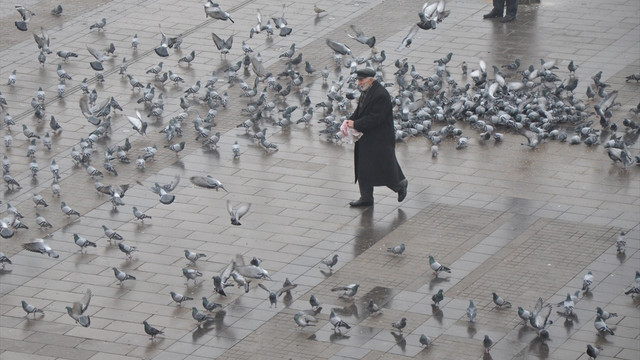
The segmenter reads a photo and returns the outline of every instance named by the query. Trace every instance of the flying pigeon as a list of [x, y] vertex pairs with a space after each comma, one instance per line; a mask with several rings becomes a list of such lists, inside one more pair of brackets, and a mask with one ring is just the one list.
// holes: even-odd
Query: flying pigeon
[[347, 298], [352, 301], [357, 292], [359, 288], [359, 284], [349, 284], [351, 285], [341, 286], [335, 287], [330, 290], [333, 291], [343, 291], [343, 293], [338, 297], [343, 298]]
[[220, 189], [227, 191], [224, 187], [222, 183], [218, 180], [210, 175], [206, 175], [208, 176], [193, 176], [189, 179], [194, 185], [211, 189], [215, 189], [217, 192], [219, 188]]
[[54, 252], [52, 248], [41, 239], [38, 238], [29, 243], [24, 243], [22, 246], [25, 250], [38, 253], [45, 254], [53, 258], [57, 258], [60, 256]]
[[251, 204], [247, 203], [240, 204], [237, 208], [234, 209], [231, 204], [230, 200], [227, 200], [227, 210], [231, 217], [231, 224], [238, 226], [242, 224], [238, 221], [250, 210]]

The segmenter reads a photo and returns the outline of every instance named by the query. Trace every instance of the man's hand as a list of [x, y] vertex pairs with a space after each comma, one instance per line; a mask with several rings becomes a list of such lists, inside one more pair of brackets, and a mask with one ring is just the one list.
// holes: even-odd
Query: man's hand
[[352, 128], [354, 128], [354, 121], [352, 120], [346, 120], [347, 127]]

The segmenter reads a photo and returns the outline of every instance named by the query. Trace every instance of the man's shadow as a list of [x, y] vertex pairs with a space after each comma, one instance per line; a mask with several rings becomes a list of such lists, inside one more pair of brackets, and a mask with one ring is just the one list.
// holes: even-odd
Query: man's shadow
[[364, 210], [361, 215], [359, 227], [356, 233], [354, 247], [354, 256], [358, 256], [375, 244], [407, 220], [406, 214], [402, 209], [398, 209], [395, 217], [392, 222], [385, 226], [376, 226], [373, 221], [374, 207], [372, 206]]

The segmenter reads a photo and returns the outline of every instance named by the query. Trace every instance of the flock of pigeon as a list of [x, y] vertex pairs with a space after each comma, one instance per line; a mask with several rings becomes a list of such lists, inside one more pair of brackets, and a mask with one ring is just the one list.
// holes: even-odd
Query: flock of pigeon
[[[278, 152], [278, 146], [267, 139], [268, 124], [284, 129], [298, 125], [308, 127], [314, 119], [327, 126], [318, 133], [338, 145], [345, 140], [339, 127], [353, 108], [352, 102], [359, 97], [354, 71], [363, 66], [375, 69], [378, 82], [393, 89], [396, 141], [403, 141], [419, 136], [429, 139], [432, 157], [438, 157], [438, 145], [443, 141], [455, 141], [457, 150], [469, 147], [472, 136], [479, 141], [502, 141], [507, 134], [525, 136], [523, 145], [534, 150], [550, 140], [593, 146], [602, 145], [611, 160], [626, 169], [633, 164], [640, 164], [640, 155], [632, 156], [627, 148], [636, 141], [640, 127], [637, 121], [639, 103], [620, 124], [614, 118], [618, 91], [601, 81], [602, 72], [595, 74], [583, 101], [574, 94], [578, 81], [573, 60], [568, 66], [569, 75], [564, 80], [555, 73], [556, 61], [541, 60], [539, 65], [521, 66], [519, 60], [489, 69], [483, 60], [469, 72], [467, 63], [462, 61], [463, 85], [452, 77], [447, 67], [454, 54], [435, 60], [436, 73], [422, 76], [407, 58], [396, 59], [393, 81], [386, 80], [386, 52], [377, 50], [375, 36], [368, 36], [354, 23], [348, 37], [372, 49], [368, 56], [356, 57], [349, 46], [340, 39], [325, 39], [340, 77], [328, 84], [331, 71], [327, 65], [320, 72], [327, 99], [313, 102], [310, 97], [309, 79], [317, 77], [316, 70], [293, 43], [278, 57], [287, 63], [278, 75], [267, 71], [261, 54], [253, 51], [246, 42], [260, 35], [286, 37], [294, 31], [287, 23], [284, 4], [281, 15], [264, 21], [261, 11], [257, 11], [257, 24], [249, 29], [249, 37], [242, 42], [242, 58], [225, 70], [219, 79], [215, 70], [208, 78], [188, 86], [180, 99], [180, 109], [165, 112], [176, 114], [165, 123], [164, 89], [167, 84], [179, 89], [185, 80], [172, 70], [166, 70], [164, 59], [179, 51], [185, 36], [167, 36], [160, 25], [161, 42], [154, 50], [161, 60], [142, 74], [129, 74], [126, 56], [119, 67], [119, 75], [127, 78], [133, 92], [142, 93], [136, 104], [123, 108], [112, 95], [99, 100], [98, 88], [90, 89], [87, 77], [81, 83], [80, 112], [95, 129], [73, 146], [70, 155], [76, 167], [83, 167], [98, 192], [108, 195], [114, 210], [124, 205], [125, 193], [133, 184], [105, 185], [99, 180], [106, 176], [94, 163], [102, 161], [105, 173], [118, 177], [118, 168], [133, 163], [141, 173], [163, 148], [177, 155], [193, 142], [183, 140], [182, 122], [193, 117], [195, 142], [211, 151], [217, 151], [221, 133], [212, 131], [219, 108], [226, 109], [234, 101], [220, 85], [225, 80], [229, 87], [239, 85], [243, 104], [240, 113], [248, 118], [236, 126], [245, 130], [249, 139], [268, 153]], [[45, 110], [46, 94], [40, 87], [30, 103], [37, 123], [49, 119], [50, 130], [43, 134], [36, 133], [24, 121], [22, 125], [33, 179], [37, 179], [40, 167], [36, 159], [38, 151], [51, 151], [52, 137], [61, 136], [64, 126]], [[122, 117], [116, 110], [130, 115], [123, 116], [140, 136], [146, 136], [150, 119], [161, 125], [163, 146], [144, 147], [134, 162], [128, 158], [132, 145], [128, 137], [121, 145], [104, 145], [115, 121]], [[234, 284], [248, 292], [252, 280], [272, 279], [255, 256], [248, 264], [238, 255], [213, 280], [215, 294], [226, 297], [225, 288]], [[443, 0], [430, 4], [426, 2], [418, 13], [417, 22], [397, 48], [397, 53], [411, 46], [418, 31], [433, 30], [450, 14]], [[541, 342], [548, 341], [551, 307], [540, 298], [531, 312], [518, 307], [519, 318], [536, 329]], [[89, 62], [97, 82], [105, 82], [105, 65], [118, 56], [112, 42], [108, 49], [99, 50], [87, 45], [86, 49], [96, 60]], [[11, 238], [17, 229], [26, 228], [19, 210], [7, 202], [7, 216], [0, 221], [2, 238]], [[56, 52], [61, 61], [57, 66], [59, 98], [65, 97], [66, 85], [73, 77], [62, 67], [78, 55], [72, 51], [62, 49]], [[150, 189], [164, 206], [173, 204], [180, 177], [167, 184], [139, 185]], [[82, 326], [90, 326], [90, 317], [86, 313], [92, 293], [88, 289], [83, 299], [66, 308], [69, 316]], [[298, 327], [314, 326], [323, 307], [313, 294], [310, 299], [311, 309], [293, 315]], [[12, 126], [17, 125], [8, 111], [12, 107], [0, 92], [0, 109], [4, 112], [5, 146], [8, 151], [13, 145]], [[44, 67], [51, 50], [50, 37], [41, 27], [33, 36], [39, 50], [38, 61]], [[195, 281], [204, 274], [195, 269], [197, 260], [207, 254], [184, 250], [190, 265], [182, 269], [184, 278]], [[103, 232], [130, 259], [137, 248], [126, 243], [120, 234], [102, 224]], [[204, 4], [205, 18], [234, 22], [231, 15], [209, 0]], [[8, 191], [22, 190], [21, 184], [11, 175], [11, 160], [5, 152], [3, 159], [3, 175]], [[298, 286], [287, 279], [281, 288], [274, 291], [261, 282], [258, 286], [265, 290], [272, 306], [277, 306], [277, 298]], [[226, 191], [222, 183], [211, 175], [190, 177], [191, 183], [199, 187]], [[58, 254], [41, 238], [22, 245], [24, 249], [57, 258]], [[250, 209], [251, 203], [235, 206], [226, 201], [231, 223], [237, 226]], [[212, 32], [213, 43], [223, 58], [232, 52], [234, 36], [224, 39]], [[598, 308], [595, 327], [599, 334], [614, 334], [603, 321], [617, 315]], [[26, 31], [34, 14], [24, 6], [15, 5], [22, 19], [14, 23], [19, 31]], [[52, 193], [60, 198], [60, 169], [53, 158], [50, 165]], [[579, 292], [559, 304], [562, 316], [572, 320]], [[331, 289], [342, 292], [341, 297], [352, 301], [360, 285], [351, 284]], [[97, 244], [75, 233], [72, 238], [81, 252]], [[332, 311], [329, 320], [336, 332], [351, 327]], [[114, 275], [121, 285], [136, 277], [113, 266]], [[214, 318], [193, 306], [192, 315], [199, 325]], [[430, 267], [437, 274], [452, 271], [429, 256]], [[179, 66], [189, 66], [196, 58], [196, 50], [178, 60]], [[109, 22], [104, 18], [89, 27], [88, 31], [105, 31]], [[66, 217], [82, 215], [61, 200], [61, 210]], [[36, 224], [43, 229], [55, 227], [40, 214], [36, 212]], [[508, 301], [493, 292], [493, 300], [498, 308], [512, 307]], [[210, 312], [224, 307], [203, 297], [203, 308]], [[144, 321], [144, 331], [153, 339], [162, 332]], [[41, 194], [33, 193], [35, 207], [47, 208], [48, 204]], [[43, 311], [22, 300], [23, 310], [35, 316]], [[173, 291], [169, 294], [177, 304], [194, 299]], [[467, 314], [470, 322], [475, 322], [477, 310], [471, 299]], [[19, 86], [18, 74], [15, 69], [8, 78], [7, 86]], [[133, 205], [134, 218], [143, 222], [150, 217]], [[640, 294], [640, 272], [636, 272], [636, 284], [626, 294]], [[594, 276], [589, 272], [585, 277], [582, 291], [588, 292]], [[368, 309], [371, 314], [381, 313], [382, 309], [370, 299]], [[323, 262], [331, 271], [338, 261], [338, 254]], [[442, 289], [431, 298], [437, 308], [444, 297]], [[405, 251], [405, 244], [387, 250], [398, 257]], [[601, 349], [588, 345], [587, 354], [595, 359]], [[241, 156], [240, 144], [236, 140], [232, 150], [234, 159]], [[401, 332], [408, 320], [403, 318], [391, 326]], [[494, 341], [486, 334], [483, 344], [488, 354]], [[136, 33], [131, 40], [132, 51], [137, 51], [140, 41]], [[465, 123], [479, 134], [465, 135], [461, 127]], [[625, 251], [623, 232], [617, 243], [619, 253]], [[428, 347], [433, 340], [424, 334], [419, 342]], [[0, 252], [0, 264], [11, 264], [11, 260]], [[299, 105], [288, 104], [293, 94], [299, 96]], [[50, 12], [54, 16], [62, 16], [61, 5]], [[252, 71], [255, 78], [251, 85], [244, 80]], [[640, 74], [632, 74], [626, 80], [640, 80]], [[326, 11], [314, 6], [318, 18]], [[135, 78], [150, 75], [146, 84]], [[206, 117], [201, 117], [199, 111], [206, 108]], [[297, 70], [304, 62], [304, 73]], [[39, 142], [48, 150], [38, 149]], [[96, 160], [100, 152], [105, 158]], [[144, 109], [133, 109], [138, 104]]]

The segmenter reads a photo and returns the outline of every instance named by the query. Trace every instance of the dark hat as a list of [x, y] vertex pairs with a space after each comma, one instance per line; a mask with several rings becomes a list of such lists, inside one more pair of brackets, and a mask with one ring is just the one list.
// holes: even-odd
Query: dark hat
[[375, 70], [369, 68], [365, 68], [356, 71], [357, 79], [362, 79], [370, 77], [374, 77], [376, 73]]

